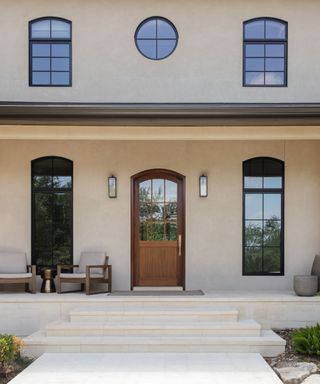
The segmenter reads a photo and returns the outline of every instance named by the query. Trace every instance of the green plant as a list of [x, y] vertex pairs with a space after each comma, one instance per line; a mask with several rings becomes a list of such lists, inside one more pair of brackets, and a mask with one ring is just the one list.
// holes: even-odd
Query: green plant
[[0, 373], [4, 375], [11, 371], [11, 367], [16, 358], [18, 357], [22, 347], [23, 347], [23, 343], [21, 339], [13, 335], [8, 335], [4, 334], [0, 336]]
[[312, 327], [307, 327], [293, 333], [292, 336], [293, 345], [296, 351], [300, 353], [305, 354], [312, 356], [320, 356], [320, 325], [318, 322], [317, 325]]

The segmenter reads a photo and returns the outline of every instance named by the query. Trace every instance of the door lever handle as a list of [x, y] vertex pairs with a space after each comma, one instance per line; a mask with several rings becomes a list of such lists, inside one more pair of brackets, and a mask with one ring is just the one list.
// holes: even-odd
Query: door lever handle
[[182, 254], [182, 235], [179, 235], [178, 238], [178, 255], [181, 256]]

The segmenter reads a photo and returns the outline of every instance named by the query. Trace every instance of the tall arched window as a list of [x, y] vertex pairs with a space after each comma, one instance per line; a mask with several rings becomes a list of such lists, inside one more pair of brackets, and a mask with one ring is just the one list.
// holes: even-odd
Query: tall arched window
[[32, 262], [39, 267], [44, 266], [54, 266], [58, 264], [72, 264], [73, 254], [73, 165], [72, 161], [59, 157], [44, 157], [32, 161]]
[[71, 32], [71, 22], [64, 19], [52, 17], [44, 17], [29, 22], [29, 82], [30, 86], [71, 86], [71, 61], [72, 51], [71, 47], [72, 43]]
[[283, 226], [284, 220], [284, 165], [283, 161], [266, 157], [261, 157], [248, 160], [243, 163], [243, 186], [244, 190], [243, 199], [243, 275], [284, 275], [284, 230]]
[[288, 39], [287, 26], [287, 22], [278, 19], [270, 18], [257, 18], [244, 22], [243, 62], [244, 73], [243, 74], [243, 86], [287, 86], [287, 45]]

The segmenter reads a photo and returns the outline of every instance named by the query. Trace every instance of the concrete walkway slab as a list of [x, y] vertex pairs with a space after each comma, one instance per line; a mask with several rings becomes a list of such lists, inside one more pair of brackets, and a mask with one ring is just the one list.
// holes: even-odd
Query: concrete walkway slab
[[93, 353], [89, 354], [81, 353], [77, 354], [71, 353], [60, 354], [46, 353], [39, 358], [24, 371], [9, 383], [12, 384], [103, 384], [107, 383], [118, 384], [209, 384], [230, 384], [234, 383], [241, 384], [281, 384], [282, 382], [259, 354], [249, 353], [172, 353], [165, 354], [161, 353]]

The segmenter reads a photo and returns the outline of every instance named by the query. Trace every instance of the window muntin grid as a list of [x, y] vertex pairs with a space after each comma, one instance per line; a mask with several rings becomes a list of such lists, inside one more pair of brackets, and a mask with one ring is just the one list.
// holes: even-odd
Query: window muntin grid
[[166, 58], [172, 54], [178, 43], [178, 33], [174, 25], [168, 20], [162, 17], [153, 17], [143, 21], [138, 27], [135, 34], [135, 41], [137, 48], [142, 55], [153, 60], [161, 60]]
[[29, 32], [30, 38], [30, 86], [71, 86], [71, 22], [62, 19], [52, 18], [42, 18], [30, 22]]
[[283, 201], [284, 195], [284, 173], [283, 162], [279, 160], [270, 158], [256, 158], [244, 162], [244, 170], [243, 174], [244, 180], [243, 227], [243, 271], [244, 275], [283, 275], [283, 256], [284, 252], [283, 225], [284, 205]]
[[261, 18], [248, 21], [244, 24], [244, 34], [243, 59], [244, 63], [243, 86], [287, 86], [287, 23], [281, 20], [266, 18]]

